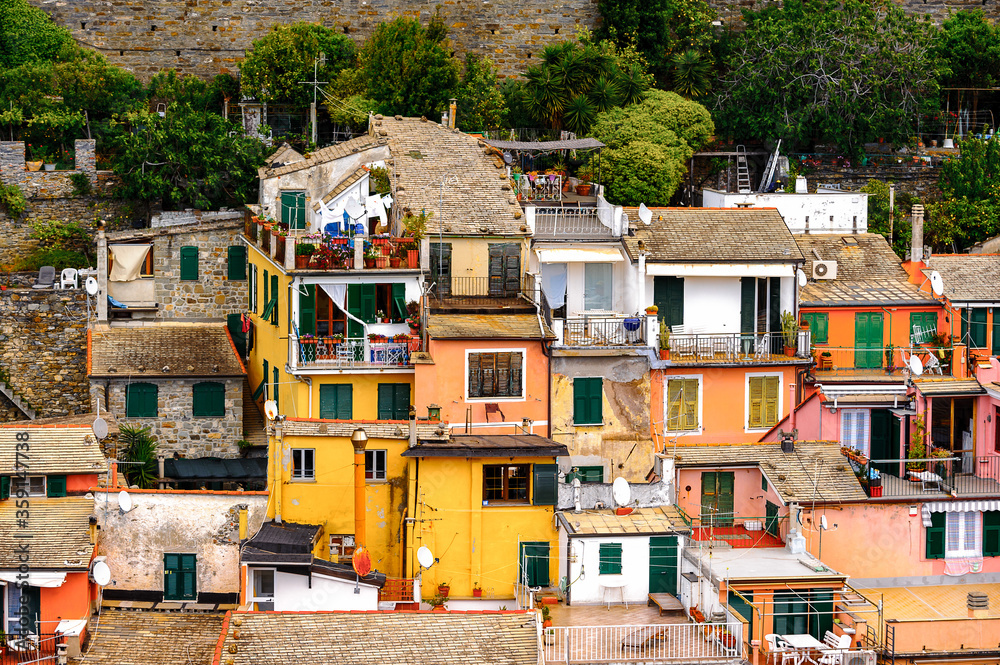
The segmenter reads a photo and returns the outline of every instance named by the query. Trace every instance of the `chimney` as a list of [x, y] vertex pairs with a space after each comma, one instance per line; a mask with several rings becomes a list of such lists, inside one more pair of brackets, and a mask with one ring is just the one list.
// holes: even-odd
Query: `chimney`
[[980, 619], [984, 619], [988, 617], [989, 603], [987, 594], [983, 592], [969, 592], [967, 595], [967, 605], [969, 618]]
[[456, 128], [457, 104], [457, 99], [452, 97], [449, 101], [449, 109], [448, 118], [449, 122], [448, 126], [453, 129]]
[[365, 450], [368, 438], [364, 428], [357, 428], [352, 435], [351, 442], [354, 449], [354, 485], [355, 495], [354, 499], [355, 547], [360, 549], [366, 542], [366, 512], [365, 489]]
[[911, 239], [910, 262], [922, 262], [923, 258], [923, 235], [924, 209], [922, 205], [918, 204], [913, 204], [911, 211], [911, 222], [912, 232]]
[[246, 541], [248, 534], [248, 504], [239, 504], [239, 538], [241, 542]]
[[417, 446], [416, 410], [414, 405], [410, 405], [408, 415], [409, 430], [408, 443], [408, 447], [413, 448]]

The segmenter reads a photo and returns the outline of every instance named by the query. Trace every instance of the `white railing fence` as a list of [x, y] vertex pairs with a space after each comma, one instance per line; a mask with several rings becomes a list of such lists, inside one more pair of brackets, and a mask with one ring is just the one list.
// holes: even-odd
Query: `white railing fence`
[[737, 622], [726, 623], [672, 624], [553, 627], [542, 629], [544, 663], [686, 663], [727, 662], [743, 658], [742, 624]]

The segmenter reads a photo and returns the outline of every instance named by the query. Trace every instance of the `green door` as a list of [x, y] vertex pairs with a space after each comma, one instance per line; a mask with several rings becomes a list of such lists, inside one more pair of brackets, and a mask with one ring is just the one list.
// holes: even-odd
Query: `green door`
[[677, 596], [678, 560], [678, 547], [677, 536], [656, 536], [650, 538], [649, 549], [649, 593], [668, 593]]
[[[870, 459], [877, 460], [892, 459], [898, 457], [895, 453], [895, 443], [898, 439], [898, 428], [896, 438], [892, 439], [891, 421], [899, 421], [886, 409], [871, 409], [870, 447]], [[872, 465], [882, 471], [890, 471], [893, 465], [885, 464]]]
[[657, 307], [660, 320], [665, 322], [668, 327], [683, 324], [684, 314], [684, 278], [656, 276], [654, 280], [654, 303]]
[[197, 600], [196, 575], [196, 554], [176, 554], [166, 553], [164, 557], [164, 600]]
[[732, 526], [734, 515], [734, 472], [702, 472], [701, 522], [703, 526], [713, 525], [718, 526]]
[[519, 579], [528, 586], [537, 587], [548, 587], [550, 583], [549, 578], [549, 542], [521, 542], [519, 550]]
[[881, 313], [856, 313], [855, 350], [855, 368], [882, 368], [883, 354], [883, 321]]
[[800, 591], [778, 591], [774, 592], [773, 611], [773, 633], [780, 635], [791, 634], [805, 634], [809, 632], [809, 590]]
[[753, 637], [754, 610], [751, 604], [753, 597], [752, 591], [747, 590], [745, 591], [740, 591], [738, 596], [734, 591], [729, 591], [728, 596], [728, 603], [732, 611], [739, 615], [747, 621], [749, 626], [748, 631], [747, 642], [751, 641]]
[[315, 335], [316, 329], [316, 318], [315, 314], [316, 304], [316, 285], [304, 285], [299, 291], [299, 306], [298, 333], [300, 336], [309, 335]]
[[779, 510], [779, 506], [769, 501], [766, 501], [766, 506], [765, 531], [771, 535], [780, 538], [780, 522], [778, 514]]

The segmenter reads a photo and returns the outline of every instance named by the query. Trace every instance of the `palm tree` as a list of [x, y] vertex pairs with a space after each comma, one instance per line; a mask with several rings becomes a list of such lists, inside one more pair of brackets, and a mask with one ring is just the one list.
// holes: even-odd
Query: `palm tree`
[[597, 112], [605, 112], [619, 105], [621, 98], [621, 92], [619, 84], [616, 80], [605, 75], [603, 75], [596, 80], [591, 88], [589, 96], [592, 103]]
[[149, 427], [141, 427], [125, 424], [119, 424], [119, 439], [122, 446], [122, 461], [124, 465], [123, 474], [130, 486], [135, 485], [142, 489], [152, 488], [157, 484], [159, 476], [156, 454], [157, 443], [155, 437], [151, 436]]
[[641, 67], [637, 64], [632, 64], [627, 68], [619, 72], [618, 83], [621, 94], [621, 101], [622, 105], [629, 105], [642, 100], [649, 87], [649, 84], [645, 77]]
[[583, 94], [578, 94], [566, 106], [564, 112], [563, 119], [565, 127], [570, 131], [580, 135], [585, 134], [593, 123], [596, 117], [597, 112], [593, 104], [587, 96]]
[[561, 121], [563, 110], [567, 101], [563, 81], [552, 68], [543, 66], [531, 66], [526, 73], [527, 82], [525, 86], [526, 103], [530, 113], [537, 119], [557, 127]]
[[710, 86], [710, 64], [700, 51], [693, 49], [689, 49], [675, 55], [672, 59], [672, 68], [674, 91], [685, 97], [692, 98], [702, 97], [708, 93]]

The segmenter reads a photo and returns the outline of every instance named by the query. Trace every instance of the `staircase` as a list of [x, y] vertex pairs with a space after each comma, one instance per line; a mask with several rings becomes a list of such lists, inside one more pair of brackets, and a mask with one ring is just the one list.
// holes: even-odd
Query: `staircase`
[[36, 411], [14, 392], [12, 388], [4, 381], [0, 379], [0, 394], [2, 394], [31, 420], [35, 420], [37, 416]]
[[266, 450], [267, 442], [266, 425], [262, 414], [256, 402], [252, 396], [252, 391], [249, 384], [249, 379], [244, 378], [243, 391], [243, 420], [244, 438], [254, 446], [263, 446]]

